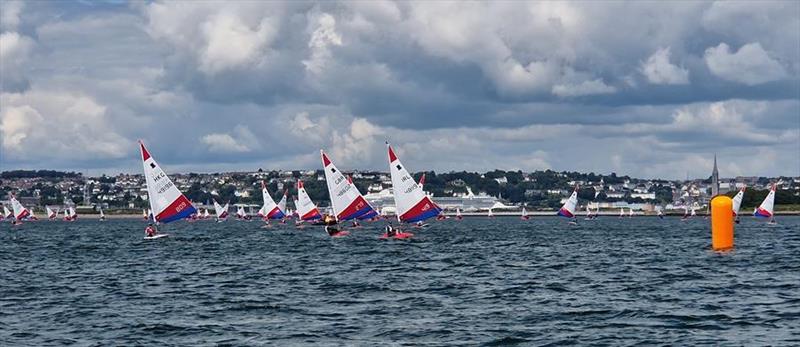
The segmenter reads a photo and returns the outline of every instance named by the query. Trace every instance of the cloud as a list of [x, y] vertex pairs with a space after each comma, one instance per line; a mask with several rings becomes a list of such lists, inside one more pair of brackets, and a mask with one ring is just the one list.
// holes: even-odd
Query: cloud
[[718, 46], [708, 48], [705, 52], [704, 58], [708, 67], [713, 74], [721, 78], [749, 85], [755, 85], [777, 80], [787, 77], [787, 73], [781, 64], [777, 61], [771, 58], [758, 42], [744, 44], [737, 52], [731, 53], [728, 45], [721, 42]]
[[237, 125], [233, 130], [233, 135], [226, 133], [214, 133], [205, 135], [201, 138], [201, 142], [207, 145], [210, 152], [221, 153], [237, 153], [250, 152], [259, 148], [259, 142], [257, 138], [249, 129], [242, 125]]
[[41, 160], [51, 160], [76, 163], [80, 161], [103, 159], [115, 159], [124, 157], [127, 153], [126, 146], [132, 142], [118, 134], [107, 116], [107, 108], [88, 96], [77, 93], [55, 90], [45, 90], [33, 89], [23, 93], [0, 93], [0, 132], [3, 136], [2, 149], [7, 159], [13, 159], [22, 162], [37, 162]]
[[641, 63], [640, 72], [645, 76], [650, 83], [657, 84], [689, 84], [689, 72], [687, 69], [671, 64], [670, 59], [671, 52], [669, 47], [665, 48], [661, 48], [651, 55], [646, 62]]
[[[45, 168], [137, 171], [135, 147], [127, 139], [144, 138], [163, 164], [183, 170], [243, 170], [259, 168], [319, 168], [318, 148], [326, 148], [343, 168], [386, 169], [385, 139], [393, 142], [409, 167], [418, 170], [552, 169], [676, 177], [709, 174], [696, 163], [716, 152], [735, 161], [743, 174], [762, 175], [796, 173], [800, 142], [799, 26], [797, 2], [713, 2], [618, 3], [576, 2], [215, 2], [152, 2], [127, 4], [26, 2], [13, 25], [4, 26], [5, 54], [14, 53], [15, 68], [3, 58], [3, 101], [27, 94], [29, 101], [0, 105], [7, 116], [5, 142], [26, 157], [5, 155], [0, 163], [5, 168], [38, 166]], [[69, 161], [46, 150], [51, 143], [19, 118], [47, 121], [57, 115], [47, 97], [29, 98], [44, 93], [89, 99], [103, 110], [97, 138], [116, 133], [120, 151]], [[768, 75], [770, 81], [754, 85], [718, 76], [706, 61], [706, 47], [726, 54], [729, 77], [754, 81]], [[772, 165], [756, 156], [770, 151], [780, 160]], [[783, 70], [780, 78], [764, 67], [777, 62]], [[741, 54], [751, 42], [759, 45], [755, 55]], [[766, 64], [741, 64], [760, 54]], [[735, 76], [742, 66], [754, 71]], [[722, 52], [720, 43], [737, 48]], [[65, 139], [62, 147], [78, 145]]]
[[553, 94], [562, 97], [571, 97], [598, 94], [607, 94], [616, 92], [616, 88], [607, 85], [599, 79], [588, 81], [584, 81], [579, 84], [566, 84], [568, 85], [561, 84], [553, 87]]
[[8, 31], [0, 34], [0, 91], [22, 91], [28, 88], [29, 84], [25, 71], [27, 67], [26, 63], [29, 59], [33, 51], [35, 44], [33, 40], [16, 32]]
[[21, 1], [4, 1], [0, 3], [0, 29], [4, 30], [12, 31], [16, 31], [16, 30], [20, 23], [20, 15], [25, 3]]
[[342, 38], [336, 31], [336, 21], [334, 17], [327, 13], [313, 14], [312, 18], [309, 22], [309, 26], [313, 26], [311, 37], [308, 43], [311, 54], [309, 58], [302, 62], [308, 72], [315, 74], [321, 73], [332, 57], [331, 54], [330, 46], [342, 46]]

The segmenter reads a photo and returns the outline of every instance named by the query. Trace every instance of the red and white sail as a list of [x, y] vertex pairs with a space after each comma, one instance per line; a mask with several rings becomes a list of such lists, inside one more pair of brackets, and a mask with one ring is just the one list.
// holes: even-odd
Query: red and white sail
[[461, 220], [463, 217], [461, 213], [460, 208], [456, 208], [456, 219]]
[[215, 214], [217, 219], [223, 219], [227, 218], [228, 214], [228, 202], [223, 208], [223, 206], [219, 204], [216, 200], [213, 200], [214, 210], [215, 208]]
[[282, 211], [284, 215], [288, 215], [287, 206], [288, 194], [288, 190], [289, 189], [285, 190], [283, 195], [281, 199], [277, 204], [278, 208]]
[[274, 219], [281, 219], [285, 217], [285, 214], [274, 201], [268, 192], [267, 187], [264, 181], [261, 182], [262, 188], [262, 193], [263, 203], [262, 207], [260, 211], [263, 218]]
[[776, 190], [776, 186], [777, 185], [773, 184], [768, 194], [764, 200], [761, 204], [756, 210], [754, 214], [757, 217], [765, 218], [769, 218], [773, 217], [774, 213], [774, 202]]
[[46, 206], [46, 212], [49, 219], [55, 219], [57, 216], [57, 212], [53, 211], [49, 206]]
[[577, 194], [578, 187], [576, 186], [573, 192], [558, 212], [558, 215], [568, 218], [574, 218], [578, 201]]
[[146, 149], [142, 141], [139, 141], [143, 163], [143, 167], [150, 207], [153, 212], [153, 221], [161, 223], [167, 223], [185, 218], [197, 212], [195, 208], [191, 203], [178, 189]]
[[70, 220], [77, 220], [78, 216], [78, 215], [74, 207], [69, 207], [67, 211], [68, 211]]
[[238, 206], [236, 214], [236, 217], [241, 219], [246, 217], [246, 213], [243, 207], [244, 206]]
[[732, 205], [733, 215], [736, 216], [738, 215], [741, 205], [746, 187], [742, 187], [738, 193], [736, 194], [732, 200]]
[[374, 209], [364, 198], [349, 178], [345, 177], [343, 173], [336, 167], [324, 152], [320, 150], [321, 157], [324, 169], [328, 191], [330, 197], [332, 210], [337, 220], [342, 221], [356, 218], [361, 219], [366, 219], [374, 217], [378, 214]]
[[389, 165], [392, 183], [394, 197], [398, 219], [403, 222], [411, 223], [421, 221], [438, 215], [442, 209], [427, 196], [424, 193], [421, 186], [413, 179], [394, 152], [390, 144], [387, 142]]
[[28, 217], [30, 215], [30, 211], [23, 206], [15, 197], [13, 194], [10, 194], [10, 200], [12, 205], [13, 213], [13, 217], [17, 219], [17, 220], [21, 220], [24, 218]]
[[295, 206], [297, 211], [297, 214], [301, 220], [313, 220], [318, 219], [322, 217], [316, 205], [312, 201], [303, 185], [302, 180], [298, 180], [297, 185], [298, 198], [295, 202]]

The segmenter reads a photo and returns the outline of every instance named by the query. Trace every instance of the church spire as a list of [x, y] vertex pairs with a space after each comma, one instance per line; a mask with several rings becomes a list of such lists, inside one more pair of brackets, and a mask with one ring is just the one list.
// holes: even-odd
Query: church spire
[[712, 183], [712, 190], [711, 197], [715, 196], [719, 194], [719, 174], [717, 166], [717, 161], [716, 154], [715, 152], [711, 181], [712, 179], [711, 185]]

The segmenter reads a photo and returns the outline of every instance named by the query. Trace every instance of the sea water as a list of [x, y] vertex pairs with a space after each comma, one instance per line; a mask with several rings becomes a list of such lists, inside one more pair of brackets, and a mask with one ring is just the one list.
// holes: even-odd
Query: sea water
[[162, 228], [170, 237], [157, 240], [143, 240], [143, 220], [27, 222], [21, 226], [0, 225], [0, 345], [260, 345], [540, 345], [544, 344], [671, 345], [800, 345], [800, 217], [779, 217], [777, 227], [746, 216], [736, 228], [736, 249], [727, 253], [710, 252], [709, 221], [699, 217], [684, 222], [677, 219], [603, 217], [571, 226], [563, 219], [551, 217], [475, 219], [432, 221], [427, 229], [411, 229], [418, 236], [408, 241], [378, 240], [385, 222], [366, 223], [346, 238], [331, 238], [318, 226], [297, 230], [291, 223], [263, 229], [261, 221], [175, 222]]

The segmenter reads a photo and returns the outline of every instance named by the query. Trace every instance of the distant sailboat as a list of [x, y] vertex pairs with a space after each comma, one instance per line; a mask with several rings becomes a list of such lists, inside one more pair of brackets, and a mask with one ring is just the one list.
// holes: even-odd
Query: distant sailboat
[[620, 208], [620, 213], [619, 218], [624, 218], [625, 214], [624, 212], [624, 208]]
[[521, 219], [524, 220], [529, 220], [530, 218], [525, 208], [525, 207], [522, 208]]
[[684, 214], [681, 220], [684, 221], [689, 219], [690, 217], [689, 209], [688, 205], [684, 205]]
[[69, 207], [68, 209], [69, 213], [69, 217], [71, 221], [74, 221], [78, 219], [78, 215], [74, 207]]
[[[262, 188], [262, 195], [263, 203], [261, 211], [262, 218], [267, 220], [271, 219], [276, 220], [285, 218], [285, 212], [275, 203], [273, 199], [270, 195], [267, 189], [266, 183], [263, 181], [261, 182]], [[286, 196], [284, 194], [284, 199]]]
[[735, 224], [740, 222], [739, 217], [739, 212], [743, 198], [746, 187], [746, 186], [741, 188], [739, 192], [736, 194], [732, 200], [732, 209], [735, 220]]
[[285, 218], [286, 217], [291, 215], [287, 209], [288, 190], [289, 189], [285, 190], [283, 195], [281, 199], [278, 203], [277, 205], [279, 209], [283, 212]]
[[764, 200], [754, 213], [754, 216], [761, 218], [769, 218], [769, 224], [776, 224], [774, 217], [774, 202], [776, 190], [776, 184], [773, 184], [768, 194]]
[[46, 211], [47, 215], [50, 220], [54, 220], [57, 216], [58, 212], [57, 211], [53, 211], [49, 206], [46, 206]]
[[31, 209], [29, 210], [30, 214], [28, 217], [28, 220], [34, 221], [38, 221], [38, 217], [35, 214], [33, 209]]
[[461, 213], [460, 208], [456, 208], [456, 214], [455, 216], [456, 220], [460, 220], [459, 221], [463, 219], [463, 217]]
[[326, 182], [330, 198], [333, 215], [337, 221], [344, 221], [356, 218], [361, 219], [368, 219], [377, 216], [377, 212], [374, 209], [364, 198], [350, 179], [343, 174], [331, 161], [324, 151], [320, 150], [321, 158], [325, 174]]
[[21, 221], [30, 215], [30, 211], [21, 204], [16, 198], [13, 194], [9, 194], [12, 206], [13, 212], [13, 216], [17, 221]]
[[65, 207], [63, 221], [72, 221], [70, 212], [70, 208], [68, 206], [66, 209]]
[[577, 224], [575, 213], [578, 201], [577, 194], [578, 186], [576, 186], [573, 192], [558, 212], [558, 215], [564, 217], [571, 219], [570, 224]]
[[629, 210], [628, 217], [631, 218], [633, 217], [634, 213], [632, 208], [629, 208]]
[[245, 219], [246, 217], [246, 213], [244, 210], [243, 205], [242, 207], [241, 205], [237, 207], [236, 218], [239, 219]]
[[226, 219], [228, 215], [228, 203], [223, 207], [215, 200], [213, 200], [214, 210], [215, 208], [216, 220], [218, 221], [222, 221]]
[[659, 208], [657, 214], [659, 218], [659, 219], [663, 219], [664, 217], [664, 215], [662, 209]]
[[[180, 191], [157, 163], [147, 150], [142, 141], [139, 141], [143, 164], [143, 170], [146, 181], [146, 186], [148, 194], [148, 201], [153, 215], [152, 220], [157, 224], [164, 224], [183, 219], [197, 212], [195, 208], [187, 198]], [[159, 234], [156, 229], [156, 236], [145, 236], [146, 239], [157, 238], [167, 234]]]
[[304, 187], [302, 180], [298, 180], [297, 185], [297, 194], [298, 198], [295, 203], [295, 206], [297, 211], [298, 219], [303, 221], [307, 221], [316, 220], [322, 218], [322, 216], [314, 202], [311, 199]]
[[4, 204], [3, 206], [3, 215], [4, 219], [10, 219], [14, 218], [14, 213], [8, 209]]
[[105, 221], [105, 215], [101, 207], [99, 210], [99, 220], [101, 221]]
[[390, 144], [387, 142], [390, 172], [394, 196], [398, 219], [402, 222], [410, 223], [419, 222], [437, 215], [443, 210], [436, 204], [423, 192], [422, 187], [415, 182], [394, 152]]
[[695, 217], [696, 215], [696, 211], [693, 205], [692, 204], [691, 210], [691, 214], [690, 212], [691, 217]]
[[150, 215], [146, 209], [144, 209], [143, 208], [142, 213], [143, 218], [145, 221], [149, 219]]
[[494, 216], [492, 208], [489, 208], [488, 210], [487, 217], [490, 218], [494, 218]]
[[584, 220], [590, 220], [594, 219], [592, 212], [588, 204], [585, 206], [586, 214]]

